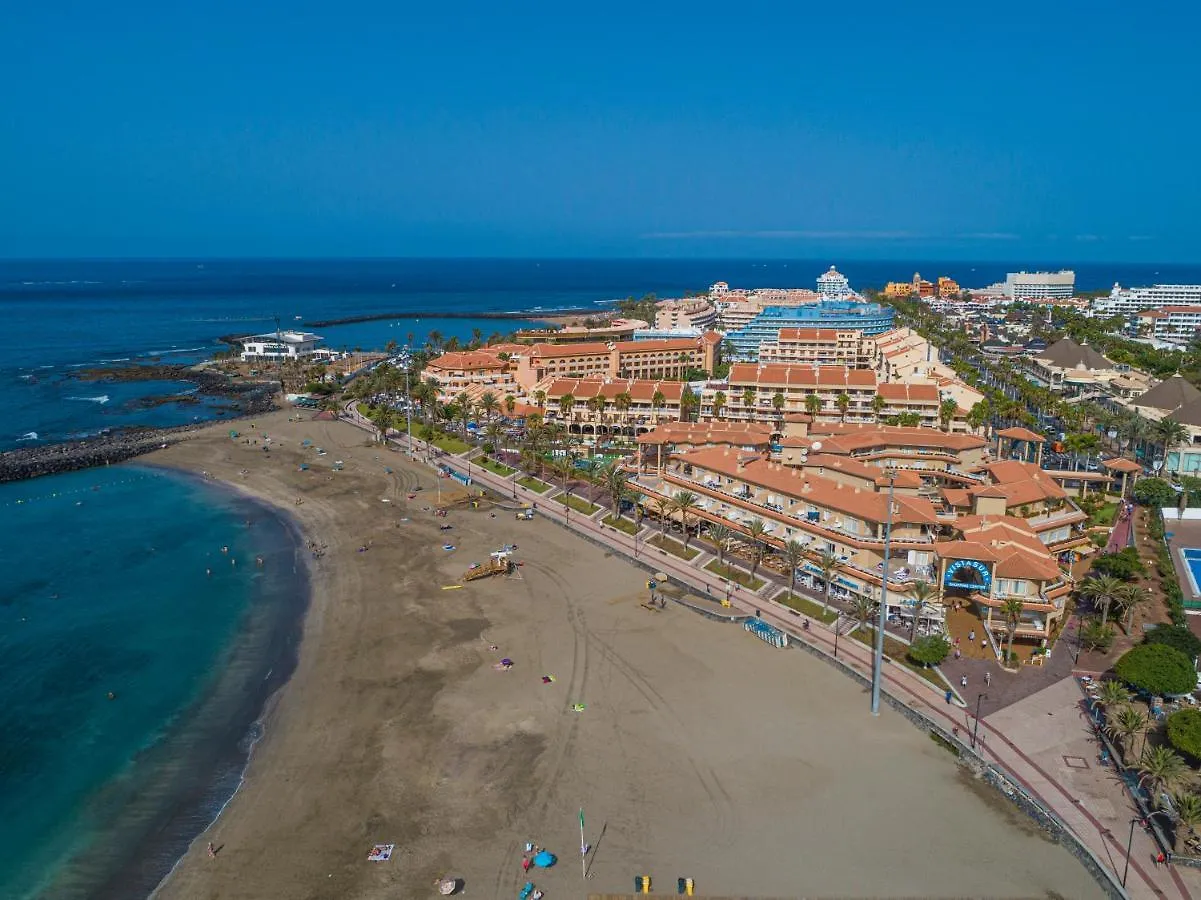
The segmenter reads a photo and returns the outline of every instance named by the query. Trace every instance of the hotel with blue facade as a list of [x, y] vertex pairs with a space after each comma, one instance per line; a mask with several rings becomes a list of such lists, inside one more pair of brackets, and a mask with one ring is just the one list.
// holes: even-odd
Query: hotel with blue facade
[[743, 328], [727, 333], [726, 340], [733, 346], [735, 357], [742, 360], [757, 360], [760, 344], [765, 341], [776, 341], [781, 328], [820, 328], [858, 330], [868, 335], [880, 334], [893, 328], [895, 310], [877, 304], [848, 300], [824, 300], [817, 303], [799, 306], [768, 306]]

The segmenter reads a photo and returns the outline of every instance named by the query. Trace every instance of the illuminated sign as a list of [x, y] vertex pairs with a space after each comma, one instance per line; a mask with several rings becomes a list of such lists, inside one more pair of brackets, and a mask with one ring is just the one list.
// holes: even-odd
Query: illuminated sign
[[944, 587], [986, 591], [990, 588], [992, 575], [987, 565], [981, 561], [964, 559], [951, 562], [946, 569], [944, 577]]

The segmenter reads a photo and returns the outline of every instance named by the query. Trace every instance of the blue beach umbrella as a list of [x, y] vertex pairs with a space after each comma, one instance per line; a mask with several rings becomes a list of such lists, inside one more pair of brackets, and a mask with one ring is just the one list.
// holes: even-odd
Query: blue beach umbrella
[[551, 868], [557, 861], [556, 855], [544, 850], [534, 855], [532, 861], [533, 865], [543, 868]]

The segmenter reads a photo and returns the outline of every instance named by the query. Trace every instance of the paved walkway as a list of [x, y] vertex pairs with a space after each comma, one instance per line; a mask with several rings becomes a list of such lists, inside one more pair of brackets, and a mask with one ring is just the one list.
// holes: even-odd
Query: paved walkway
[[[1045, 808], [1053, 812], [1102, 862], [1121, 875], [1116, 845], [1120, 843], [1120, 861], [1123, 865], [1125, 846], [1111, 826], [1127, 813], [1113, 797], [1101, 811], [1104, 821], [1087, 808], [1060, 779], [1069, 764], [1062, 761], [1064, 754], [1091, 761], [1096, 755], [1095, 745], [1079, 746], [1079, 723], [1074, 721], [1075, 707], [1065, 699], [1067, 689], [1078, 692], [1072, 681], [1061, 679], [1059, 683], [978, 722], [978, 753], [1008, 774]], [[693, 590], [719, 598], [725, 594], [728, 582], [663, 551], [645, 546], [638, 535], [632, 536], [577, 513], [571, 517], [570, 528], [668, 574]], [[885, 664], [883, 690], [940, 726], [968, 741], [977, 723], [965, 703], [949, 703], [930, 683], [902, 665]], [[1127, 890], [1131, 898], [1201, 897], [1201, 881], [1190, 870], [1188, 887], [1175, 867], [1154, 867], [1144, 845], [1138, 845], [1131, 859]], [[730, 595], [733, 605], [759, 617], [827, 655], [834, 655], [835, 637], [833, 630], [813, 620], [809, 630], [801, 631], [795, 617], [785, 608], [736, 585]], [[472, 465], [472, 480], [496, 492], [530, 502], [549, 499], [513, 483], [516, 476], [504, 478]], [[841, 639], [836, 656], [844, 665], [870, 679], [872, 670], [871, 652], [856, 640]], [[562, 505], [542, 502], [538, 507], [539, 514], [566, 525]], [[466, 473], [466, 459], [442, 455], [437, 462]], [[371, 431], [371, 425], [352, 413], [353, 422]], [[777, 585], [765, 585], [761, 592], [776, 593]], [[414, 447], [423, 452], [429, 449], [414, 438]], [[1072, 754], [1054, 752], [1060, 746], [1075, 750]], [[1055, 757], [1061, 759], [1060, 767], [1052, 765]]]

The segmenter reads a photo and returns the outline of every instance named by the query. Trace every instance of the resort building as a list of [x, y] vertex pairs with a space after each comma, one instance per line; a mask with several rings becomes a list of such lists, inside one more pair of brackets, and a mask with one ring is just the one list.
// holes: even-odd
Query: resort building
[[1075, 292], [1075, 272], [1068, 270], [1062, 270], [1058, 272], [1028, 272], [1008, 273], [1004, 287], [1005, 296], [1012, 300], [1064, 299], [1072, 297]]
[[958, 297], [961, 292], [961, 287], [957, 281], [945, 276], [939, 276], [937, 283], [937, 293], [940, 298], [949, 299]]
[[637, 379], [590, 378], [580, 379], [553, 377], [539, 383], [531, 394], [542, 409], [546, 421], [560, 421], [568, 426], [570, 433], [588, 436], [622, 435], [631, 436], [644, 433], [661, 424], [679, 422], [682, 414], [681, 401], [686, 384], [679, 381], [660, 381]]
[[849, 298], [853, 293], [850, 287], [848, 278], [839, 272], [832, 266], [817, 279], [817, 291], [823, 299], [836, 300]]
[[435, 384], [441, 399], [452, 398], [469, 388], [478, 386], [491, 390], [499, 396], [519, 391], [514, 371], [515, 365], [511, 359], [502, 358], [500, 353], [490, 348], [481, 350], [458, 352], [446, 352], [428, 362], [420, 377], [423, 382]]
[[727, 332], [726, 337], [737, 359], [756, 359], [761, 345], [765, 342], [777, 342], [780, 329], [797, 328], [813, 328], [860, 331], [866, 334], [880, 334], [893, 328], [894, 310], [877, 304], [848, 300], [836, 300], [794, 307], [768, 306], [758, 313], [744, 326]]
[[912, 296], [913, 292], [913, 285], [909, 282], [888, 282], [885, 287], [883, 292], [886, 297], [893, 298], [906, 298]]
[[240, 339], [242, 346], [240, 357], [243, 361], [292, 361], [311, 358], [316, 355], [321, 355], [328, 351], [319, 351], [318, 344], [324, 339], [316, 334], [291, 330], [284, 330], [275, 332], [250, 336]]
[[816, 365], [839, 365], [855, 368], [869, 367], [872, 359], [866, 355], [873, 348], [865, 347], [862, 332], [829, 328], [780, 328], [775, 341], [765, 341], [760, 345], [758, 359], [760, 363], [773, 362]]
[[562, 345], [536, 344], [516, 357], [515, 379], [524, 389], [529, 390], [548, 377], [668, 379], [681, 379], [691, 371], [713, 372], [721, 336], [714, 331], [695, 337], [660, 340], [567, 344]]
[[1179, 343], [1188, 343], [1195, 339], [1201, 326], [1201, 305], [1166, 305], [1139, 313], [1137, 317], [1140, 332], [1157, 340]]
[[654, 329], [661, 331], [678, 331], [695, 329], [701, 331], [713, 329], [717, 325], [718, 311], [714, 303], [704, 298], [687, 298], [660, 301], [656, 306]]
[[1029, 375], [1052, 391], [1074, 394], [1087, 391], [1106, 390], [1109, 381], [1130, 368], [1113, 362], [1086, 344], [1082, 345], [1069, 338], [1063, 338], [1042, 351], [1032, 354], [1027, 361], [1027, 371]]
[[1091, 302], [1091, 313], [1095, 316], [1133, 315], [1144, 310], [1174, 305], [1193, 306], [1201, 306], [1201, 284], [1186, 285], [1174, 284], [1158, 284], [1145, 287], [1123, 288], [1119, 284], [1115, 283], [1109, 295], [1096, 298]]

